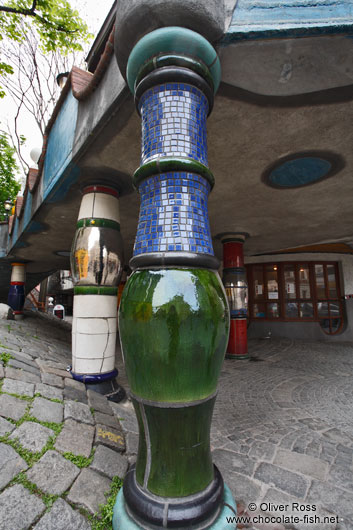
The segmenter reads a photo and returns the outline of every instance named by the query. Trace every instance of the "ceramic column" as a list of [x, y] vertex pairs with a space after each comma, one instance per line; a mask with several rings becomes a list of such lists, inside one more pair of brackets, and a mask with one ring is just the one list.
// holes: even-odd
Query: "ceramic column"
[[120, 232], [120, 225], [118, 195], [117, 191], [111, 187], [99, 185], [85, 187], [78, 218], [77, 228], [71, 251], [71, 267], [74, 284], [74, 295], [72, 341], [72, 374], [75, 379], [91, 385], [101, 385], [104, 394], [104, 383], [114, 381], [117, 375], [115, 364], [115, 357], [117, 322], [117, 287], [122, 271], [122, 242]]
[[245, 237], [243, 234], [226, 234], [222, 237], [223, 249], [223, 281], [229, 302], [230, 310], [230, 330], [226, 356], [227, 358], [236, 359], [249, 359], [247, 343], [247, 322], [248, 300], [248, 289], [244, 264], [243, 248]]
[[26, 265], [23, 263], [12, 263], [12, 269], [10, 287], [8, 297], [8, 304], [12, 309], [14, 314], [15, 320], [19, 320], [23, 318], [23, 308], [25, 300], [25, 287]]
[[[217, 468], [213, 465], [210, 450], [210, 427], [218, 379], [228, 339], [229, 316], [227, 299], [217, 271], [219, 264], [213, 253], [207, 206], [208, 196], [214, 184], [214, 178], [208, 166], [206, 120], [212, 109], [214, 95], [220, 80], [220, 65], [215, 51], [208, 41], [193, 31], [177, 27], [157, 29], [141, 39], [131, 53], [127, 66], [138, 112], [142, 121], [142, 148], [141, 165], [134, 174], [133, 180], [142, 200], [133, 256], [129, 264], [133, 272], [125, 287], [120, 304], [119, 325], [123, 355], [139, 426], [139, 446], [136, 464], [127, 475], [115, 506], [113, 529], [164, 528], [236, 528], [226, 522], [226, 516], [234, 514], [235, 504]], [[206, 64], [214, 65], [213, 71]]]

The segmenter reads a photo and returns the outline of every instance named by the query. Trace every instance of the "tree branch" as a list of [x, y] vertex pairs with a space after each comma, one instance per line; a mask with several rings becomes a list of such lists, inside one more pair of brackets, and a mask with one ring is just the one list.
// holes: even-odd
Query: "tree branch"
[[56, 24], [43, 17], [36, 12], [36, 8], [37, 0], [33, 0], [32, 7], [29, 9], [20, 9], [12, 7], [6, 6], [0, 6], [0, 12], [5, 12], [19, 15], [28, 16], [35, 18], [41, 22], [42, 24], [54, 29], [60, 32], [67, 34], [73, 34], [77, 32], [77, 30], [69, 30], [64, 26], [60, 24]]

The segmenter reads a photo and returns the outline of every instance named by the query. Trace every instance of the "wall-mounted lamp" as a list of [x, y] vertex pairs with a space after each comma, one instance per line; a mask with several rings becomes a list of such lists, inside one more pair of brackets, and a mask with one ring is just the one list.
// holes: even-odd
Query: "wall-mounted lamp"
[[67, 79], [69, 75], [69, 72], [64, 72], [66, 73], [59, 73], [56, 78], [57, 83], [61, 90], [65, 86]]

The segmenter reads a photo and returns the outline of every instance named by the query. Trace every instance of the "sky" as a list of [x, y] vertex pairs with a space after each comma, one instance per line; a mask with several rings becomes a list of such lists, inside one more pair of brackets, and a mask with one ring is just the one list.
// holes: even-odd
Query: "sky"
[[[80, 16], [87, 24], [89, 28], [89, 32], [96, 36], [111, 8], [113, 4], [113, 0], [70, 0], [71, 6], [78, 11]], [[33, 166], [33, 163], [29, 155], [31, 150], [36, 147], [41, 147], [42, 141], [41, 135], [36, 126], [31, 115], [29, 113], [23, 116], [20, 123], [20, 134], [24, 135], [27, 140], [23, 150], [23, 155], [26, 161], [29, 165]], [[3, 127], [4, 122], [11, 124], [16, 111], [16, 106], [12, 101], [10, 97], [5, 97], [0, 102], [0, 119]]]

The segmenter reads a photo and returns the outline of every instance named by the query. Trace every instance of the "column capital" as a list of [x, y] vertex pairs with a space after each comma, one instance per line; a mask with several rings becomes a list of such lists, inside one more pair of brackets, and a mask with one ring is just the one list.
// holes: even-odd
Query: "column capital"
[[221, 233], [216, 236], [216, 239], [219, 239], [222, 243], [222, 244], [230, 242], [233, 242], [244, 243], [246, 239], [250, 237], [249, 233], [245, 232], [223, 232], [225, 233]]
[[174, 26], [186, 27], [200, 34], [211, 43], [218, 41], [222, 36], [228, 23], [229, 7], [230, 0], [126, 0], [117, 2], [117, 7], [115, 28], [115, 53], [121, 73], [125, 78], [128, 58], [134, 46], [143, 36], [159, 28]]

